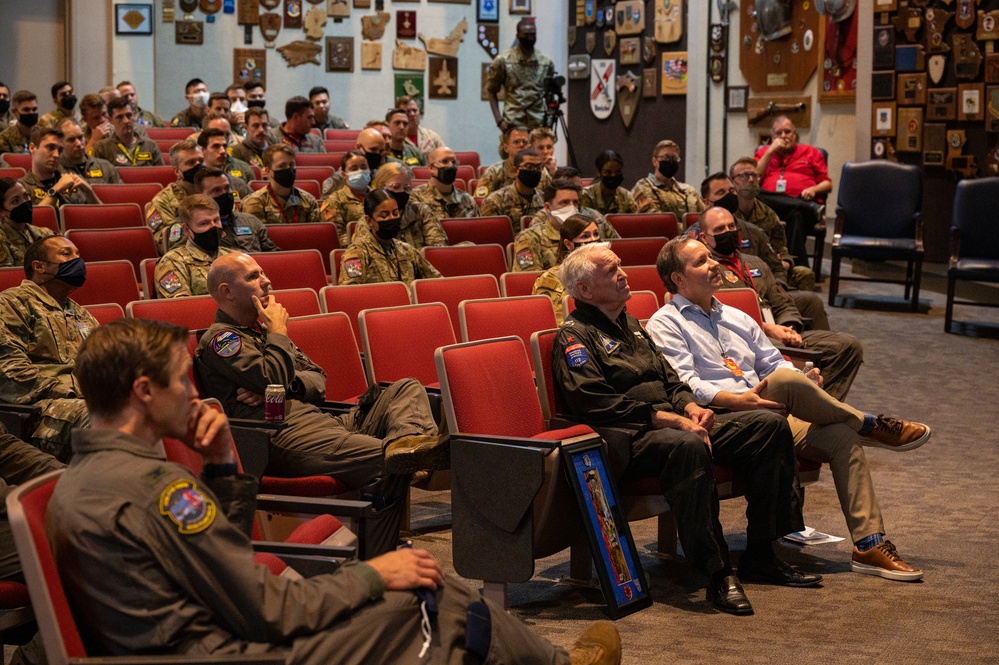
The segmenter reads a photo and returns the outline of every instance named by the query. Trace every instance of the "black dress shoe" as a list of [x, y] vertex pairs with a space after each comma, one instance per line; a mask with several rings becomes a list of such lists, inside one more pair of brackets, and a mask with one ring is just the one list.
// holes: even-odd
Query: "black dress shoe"
[[736, 615], [748, 615], [753, 614], [753, 609], [735, 574], [724, 577], [717, 581], [710, 582], [707, 589], [707, 599], [716, 608], [724, 612]]
[[738, 577], [742, 582], [765, 583], [793, 587], [809, 587], [821, 583], [822, 575], [805, 573], [794, 569], [780, 558], [775, 555], [768, 560], [761, 561], [744, 556], [740, 561], [738, 569]]

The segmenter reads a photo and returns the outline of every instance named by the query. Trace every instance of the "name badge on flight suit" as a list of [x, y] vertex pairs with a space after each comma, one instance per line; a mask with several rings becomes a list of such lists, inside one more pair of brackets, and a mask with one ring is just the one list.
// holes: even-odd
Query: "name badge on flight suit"
[[750, 276], [754, 278], [758, 278], [762, 276], [762, 270], [758, 268], [750, 268], [749, 271]]
[[102, 169], [92, 169], [87, 172], [87, 178], [100, 178], [104, 175]]
[[235, 226], [234, 231], [235, 235], [240, 236], [246, 236], [252, 234], [252, 229], [248, 226]]
[[152, 161], [152, 153], [148, 152], [141, 152], [136, 154], [136, 161]]

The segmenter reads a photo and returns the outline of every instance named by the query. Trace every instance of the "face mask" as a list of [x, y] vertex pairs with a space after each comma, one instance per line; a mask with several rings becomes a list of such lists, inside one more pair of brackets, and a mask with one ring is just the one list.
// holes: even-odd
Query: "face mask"
[[198, 164], [182, 172], [182, 179], [190, 184], [194, 184], [195, 175], [205, 166], [202, 164]]
[[666, 178], [672, 178], [677, 172], [679, 168], [679, 161], [673, 158], [659, 159], [658, 166], [658, 172]]
[[531, 50], [535, 47], [536, 41], [536, 36], [526, 36], [519, 39], [519, 44], [526, 50]]
[[734, 216], [738, 210], [739, 204], [739, 198], [737, 194], [730, 192], [714, 202], [715, 206], [725, 209]]
[[407, 205], [410, 199], [410, 192], [400, 192], [390, 191], [388, 192], [397, 203], [401, 215], [405, 210]]
[[35, 113], [23, 113], [19, 115], [19, 122], [26, 127], [33, 127], [37, 124], [39, 116], [37, 112]]
[[220, 216], [223, 218], [228, 218], [231, 214], [234, 208], [234, 202], [235, 198], [232, 192], [229, 192], [218, 196], [213, 199], [219, 207]]
[[191, 98], [191, 104], [196, 108], [203, 108], [207, 106], [209, 100], [210, 94], [207, 92], [201, 92], [197, 93], [194, 93]]
[[348, 185], [350, 188], [358, 191], [367, 189], [371, 181], [371, 172], [367, 170], [351, 172], [347, 176]]
[[263, 109], [266, 103], [266, 100], [248, 100], [246, 103], [247, 107], [251, 108], [255, 107]]
[[521, 169], [517, 175], [518, 180], [526, 187], [533, 189], [539, 185], [542, 175], [540, 170], [536, 171]]
[[571, 204], [558, 209], [552, 210], [550, 214], [554, 217], [560, 220], [560, 222], [565, 222], [566, 219], [577, 213], [577, 208]]
[[365, 152], [364, 154], [369, 166], [369, 170], [372, 174], [376, 171], [381, 164], [382, 160], [382, 155], [378, 153]]
[[738, 193], [740, 197], [747, 199], [755, 199], [761, 191], [760, 183], [754, 181], [738, 188]]
[[394, 217], [396, 218], [385, 219], [378, 222], [378, 230], [376, 231], [376, 235], [383, 240], [390, 240], [395, 238], [398, 234], [401, 228], [401, 217]]
[[5, 114], [9, 111], [10, 105], [10, 101], [5, 99], [6, 100], [0, 100], [0, 114]]
[[290, 168], [272, 172], [274, 181], [283, 187], [290, 188], [294, 185], [296, 177], [296, 168]]
[[231, 105], [231, 112], [236, 114], [241, 113], [245, 113], [248, 109], [247, 104], [241, 101], [237, 101]]
[[604, 187], [612, 191], [616, 191], [617, 188], [621, 186], [624, 180], [624, 176], [621, 174], [614, 176], [601, 176], [600, 180]]
[[715, 246], [715, 250], [719, 255], [728, 256], [735, 254], [739, 246], [739, 234], [738, 230], [724, 232], [713, 236]]
[[443, 184], [448, 185], [453, 184], [457, 176], [457, 166], [448, 166], [446, 167], [438, 167], [437, 172], [436, 179]]
[[32, 216], [33, 204], [31, 200], [28, 200], [17, 206], [8, 213], [12, 222], [18, 224], [30, 224], [32, 221]]
[[69, 95], [61, 98], [60, 103], [61, 108], [67, 111], [72, 110], [75, 106], [77, 102], [77, 98], [73, 95]]
[[77, 288], [83, 286], [86, 280], [86, 265], [82, 258], [78, 257], [69, 261], [60, 264], [55, 278]]
[[217, 253], [221, 239], [221, 229], [213, 226], [207, 230], [199, 233], [192, 232], [193, 238], [193, 242], [207, 253], [213, 255]]

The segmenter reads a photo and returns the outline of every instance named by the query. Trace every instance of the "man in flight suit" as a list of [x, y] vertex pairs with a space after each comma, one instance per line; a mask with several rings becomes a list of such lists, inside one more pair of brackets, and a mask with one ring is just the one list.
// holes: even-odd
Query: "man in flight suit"
[[[185, 347], [188, 330], [161, 322], [121, 319], [101, 328], [80, 350], [79, 376], [88, 405], [95, 415], [95, 429], [74, 432], [75, 458], [56, 486], [48, 508], [46, 527], [71, 606], [84, 609], [75, 615], [88, 652], [95, 655], [178, 654], [199, 655], [276, 654], [290, 665], [477, 662], [569, 665], [571, 655], [538, 636], [501, 609], [481, 600], [458, 580], [445, 577], [430, 553], [404, 548], [307, 579], [292, 574], [272, 575], [266, 567], [255, 563], [248, 534], [255, 506], [257, 478], [237, 472], [227, 417], [202, 403], [188, 378], [190, 360]], [[607, 621], [590, 625], [573, 647], [572, 662], [599, 651], [601, 657], [585, 660], [596, 665], [616, 665], [621, 659], [617, 630]], [[179, 438], [201, 455], [204, 465], [201, 478], [164, 459], [162, 437]], [[435, 622], [422, 623], [420, 589], [435, 596], [438, 609]]]

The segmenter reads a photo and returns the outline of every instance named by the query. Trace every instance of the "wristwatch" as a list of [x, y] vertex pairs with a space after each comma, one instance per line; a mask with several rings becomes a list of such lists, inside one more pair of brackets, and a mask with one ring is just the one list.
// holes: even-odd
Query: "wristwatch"
[[58, 193], [54, 188], [49, 188], [47, 192], [48, 197], [57, 198], [59, 194]]

